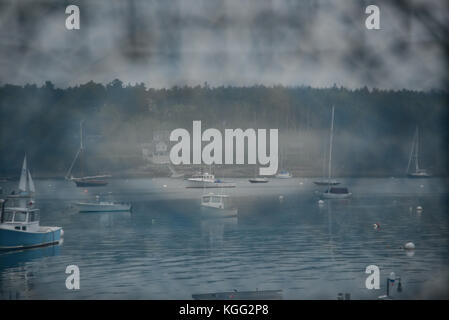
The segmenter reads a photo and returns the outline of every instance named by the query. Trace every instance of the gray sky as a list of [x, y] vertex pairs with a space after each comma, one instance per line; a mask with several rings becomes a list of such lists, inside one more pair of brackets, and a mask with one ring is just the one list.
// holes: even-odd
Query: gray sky
[[[443, 88], [446, 80], [446, 57], [440, 42], [441, 36], [438, 24], [447, 28], [447, 0], [431, 1], [431, 22], [439, 22], [431, 25], [420, 18], [421, 8], [407, 14], [385, 1], [337, 0], [200, 0], [142, 1], [98, 0], [94, 1], [0, 0], [0, 82], [17, 84], [34, 83], [41, 84], [49, 79], [60, 87], [72, 86], [92, 80], [107, 83], [117, 77], [126, 83], [144, 82], [148, 86], [159, 88], [177, 85], [198, 85], [207, 81], [211, 86], [226, 85], [309, 85], [317, 87], [336, 86], [422, 89]], [[81, 12], [81, 30], [70, 31], [65, 29], [65, 7], [69, 4], [78, 4]], [[378, 4], [381, 10], [381, 30], [366, 30], [365, 25], [365, 7], [370, 4]], [[428, 5], [428, 1], [407, 1], [417, 7]]]

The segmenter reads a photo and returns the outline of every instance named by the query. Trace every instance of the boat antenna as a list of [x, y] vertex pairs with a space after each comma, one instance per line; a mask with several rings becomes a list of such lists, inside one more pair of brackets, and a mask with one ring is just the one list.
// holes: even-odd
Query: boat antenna
[[10, 199], [3, 199], [1, 200], [2, 202], [1, 215], [0, 219], [0, 223], [3, 223], [4, 221], [4, 215], [6, 202]]

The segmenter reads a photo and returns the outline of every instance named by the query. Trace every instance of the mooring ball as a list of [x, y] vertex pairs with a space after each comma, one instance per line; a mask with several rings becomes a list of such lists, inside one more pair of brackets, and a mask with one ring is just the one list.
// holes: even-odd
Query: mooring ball
[[414, 250], [415, 248], [415, 244], [413, 242], [409, 242], [405, 244], [404, 248], [407, 250]]
[[420, 206], [417, 206], [416, 210], [418, 211], [422, 211], [424, 209]]
[[324, 204], [324, 201], [323, 200], [319, 200], [318, 203], [320, 205]]

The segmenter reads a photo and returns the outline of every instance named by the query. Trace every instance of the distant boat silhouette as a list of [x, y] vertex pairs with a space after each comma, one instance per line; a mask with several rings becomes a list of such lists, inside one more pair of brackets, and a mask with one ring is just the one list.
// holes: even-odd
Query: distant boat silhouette
[[[323, 156], [323, 178], [319, 180], [314, 181], [314, 184], [321, 186], [334, 186], [339, 184], [341, 183], [334, 179], [330, 179], [331, 165], [331, 155], [332, 151], [333, 135], [333, 130], [331, 130], [329, 136], [329, 153], [328, 158], [329, 156], [328, 163], [328, 170], [329, 176], [326, 180], [325, 175], [325, 166], [326, 168], [325, 160], [325, 156]], [[332, 108], [332, 118], [333, 116], [334, 108], [333, 110]], [[333, 124], [333, 117], [332, 119], [332, 126]]]
[[[412, 147], [411, 151], [407, 168], [407, 175], [412, 178], [425, 178], [433, 176], [425, 169], [423, 169], [419, 168], [419, 129], [417, 125], [415, 132], [413, 140]], [[414, 171], [410, 172], [410, 170], [412, 162], [414, 162], [415, 166]]]
[[334, 121], [334, 112], [335, 114], [334, 106], [332, 106], [331, 126], [330, 135], [329, 161], [328, 164], [328, 187], [326, 191], [322, 193], [322, 198], [333, 199], [342, 199], [351, 197], [352, 193], [349, 192], [347, 188], [343, 187], [332, 187], [332, 178], [331, 180], [332, 174], [332, 145], [333, 141]]

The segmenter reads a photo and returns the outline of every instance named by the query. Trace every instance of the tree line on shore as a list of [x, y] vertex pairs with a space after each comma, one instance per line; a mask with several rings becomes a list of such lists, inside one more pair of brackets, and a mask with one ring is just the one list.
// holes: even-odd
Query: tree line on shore
[[369, 175], [373, 172], [388, 176], [405, 171], [415, 128], [419, 126], [421, 133], [421, 155], [422, 165], [441, 175], [448, 174], [447, 158], [448, 126], [448, 91], [383, 90], [363, 88], [351, 89], [336, 87], [325, 88], [272, 86], [235, 87], [231, 86], [211, 87], [207, 84], [157, 89], [147, 87], [143, 84], [125, 84], [116, 79], [106, 85], [90, 82], [67, 88], [57, 88], [49, 80], [43, 85], [28, 84], [23, 86], [6, 84], [0, 86], [0, 144], [1, 158], [0, 176], [18, 175], [23, 153], [27, 153], [34, 171], [59, 174], [67, 169], [76, 152], [79, 142], [79, 121], [85, 120], [86, 149], [91, 170], [123, 170], [142, 165], [140, 144], [151, 141], [154, 130], [184, 128], [191, 130], [193, 120], [201, 120], [205, 128], [279, 128], [281, 136], [279, 144], [287, 163], [304, 166], [320, 164], [325, 154], [330, 118], [330, 106], [335, 105], [335, 165], [337, 172], [354, 175]]

